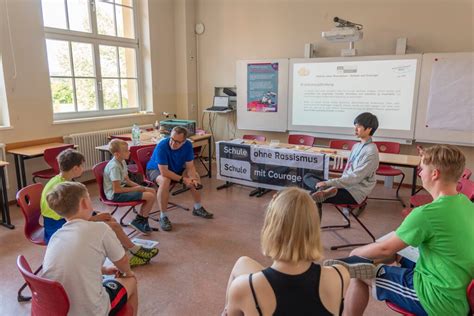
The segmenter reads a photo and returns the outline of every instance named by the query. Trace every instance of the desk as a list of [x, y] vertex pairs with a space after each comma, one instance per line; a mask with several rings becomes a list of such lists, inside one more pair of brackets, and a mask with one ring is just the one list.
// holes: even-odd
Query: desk
[[70, 144], [54, 142], [56, 143], [48, 143], [39, 145], [23, 147], [9, 150], [7, 152], [14, 155], [17, 180], [18, 191], [27, 185], [26, 173], [24, 161], [26, 160], [43, 156], [46, 149], [64, 146]]
[[[206, 145], [208, 146], [208, 173], [207, 175], [210, 179], [212, 176], [212, 158], [211, 134], [206, 134], [202, 135], [194, 135], [188, 138], [192, 142], [193, 148], [194, 148]], [[100, 151], [102, 161], [106, 161], [106, 154], [110, 154], [108, 148], [108, 144], [100, 146], [97, 146], [96, 149]], [[131, 134], [114, 135], [110, 137], [119, 136], [123, 139], [128, 138], [130, 139], [130, 141], [127, 141], [129, 147], [131, 146]], [[151, 137], [146, 140], [141, 140], [140, 145], [156, 144], [156, 142], [152, 141]], [[148, 136], [146, 132], [141, 135]], [[153, 135], [153, 133], [149, 133], [149, 135]]]
[[[413, 169], [413, 173], [411, 189], [411, 194], [414, 195], [416, 190], [417, 172], [417, 167], [419, 166], [421, 157], [417, 155], [393, 154], [383, 153], [379, 153], [379, 160], [380, 164], [402, 167], [411, 168]], [[328, 148], [306, 146], [298, 145], [286, 144], [280, 143], [277, 147], [283, 148], [287, 148], [292, 149], [296, 148], [301, 151], [312, 152], [326, 153], [330, 156], [338, 155], [343, 157], [347, 160], [350, 154], [350, 150], [340, 150]], [[244, 142], [247, 144], [261, 144], [259, 145], [269, 144], [266, 142], [261, 142], [249, 140]]]
[[14, 229], [16, 227], [15, 226], [11, 224], [9, 209], [6, 182], [4, 169], [9, 163], [4, 161], [0, 161], [0, 181], [1, 185], [0, 188], [2, 208], [2, 218], [0, 224], [10, 229]]

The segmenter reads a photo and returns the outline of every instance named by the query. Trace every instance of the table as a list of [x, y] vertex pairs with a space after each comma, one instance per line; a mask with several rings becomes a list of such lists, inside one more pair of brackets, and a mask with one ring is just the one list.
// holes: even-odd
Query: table
[[4, 161], [0, 161], [0, 181], [1, 185], [0, 188], [2, 208], [2, 218], [0, 224], [10, 229], [14, 229], [16, 227], [15, 226], [11, 224], [9, 209], [7, 190], [6, 183], [4, 168], [10, 163]]
[[[417, 155], [394, 154], [384, 153], [379, 153], [379, 160], [380, 164], [409, 168], [413, 168], [413, 173], [411, 189], [411, 195], [414, 195], [416, 190], [417, 174], [417, 168], [420, 163], [421, 157]], [[313, 147], [300, 145], [296, 145], [280, 143], [278, 147], [282, 148], [286, 148], [293, 149], [310, 152], [316, 152], [325, 153], [329, 155], [336, 155], [344, 157], [344, 159], [348, 159], [350, 152], [349, 150], [342, 150], [329, 148], [317, 147]], [[243, 143], [250, 144], [261, 144], [259, 145], [269, 144], [266, 142], [260, 142], [252, 140], [247, 140]]]
[[15, 167], [17, 179], [17, 183], [18, 191], [27, 186], [26, 173], [24, 161], [30, 159], [40, 157], [44, 155], [44, 151], [47, 149], [69, 145], [65, 143], [54, 142], [38, 145], [30, 146], [18, 148], [8, 150], [8, 154], [9, 153], [14, 155], [15, 163]]
[[[206, 145], [208, 146], [208, 173], [207, 175], [210, 179], [212, 176], [212, 151], [211, 140], [212, 134], [205, 134], [203, 135], [193, 135], [188, 138], [191, 142], [194, 148]], [[106, 161], [106, 153], [110, 158], [110, 153], [108, 149], [108, 144], [106, 144], [101, 146], [97, 146], [96, 149], [100, 151], [102, 161]], [[149, 133], [143, 132], [141, 137], [146, 136], [150, 136], [147, 140], [141, 140], [139, 145], [143, 145], [156, 144], [156, 141], [153, 141], [150, 135], [154, 135], [153, 131]], [[130, 141], [127, 141], [129, 147], [131, 146], [131, 135], [129, 132], [128, 134], [112, 135], [111, 138], [115, 136], [120, 136], [121, 139], [130, 139]]]

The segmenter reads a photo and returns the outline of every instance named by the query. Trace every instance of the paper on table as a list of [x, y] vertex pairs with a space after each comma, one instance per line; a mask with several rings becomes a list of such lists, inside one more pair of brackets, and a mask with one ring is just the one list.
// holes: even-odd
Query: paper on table
[[[409, 246], [399, 251], [398, 254], [403, 257], [406, 258], [411, 261], [416, 263], [419, 257], [419, 249], [411, 246]], [[377, 241], [382, 241], [387, 239], [391, 237], [391, 236], [396, 233], [393, 231], [377, 239]]]

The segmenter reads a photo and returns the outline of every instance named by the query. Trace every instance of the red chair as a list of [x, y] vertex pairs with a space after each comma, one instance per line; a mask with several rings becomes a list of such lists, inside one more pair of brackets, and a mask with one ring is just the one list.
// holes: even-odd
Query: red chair
[[49, 179], [53, 178], [55, 176], [60, 173], [59, 166], [57, 159], [57, 156], [63, 151], [69, 148], [74, 148], [74, 144], [70, 144], [58, 147], [49, 148], [44, 151], [44, 159], [51, 168], [38, 171], [32, 173], [33, 177], [32, 181], [36, 184], [36, 178]]
[[[17, 267], [28, 285], [33, 295], [31, 310], [31, 315], [38, 316], [47, 316], [51, 315], [58, 316], [66, 316], [70, 307], [70, 302], [67, 294], [63, 286], [58, 282], [40, 277], [32, 273], [30, 266], [24, 256], [20, 255], [17, 259]], [[115, 315], [125, 316], [129, 316], [133, 315], [133, 307], [128, 303]]]
[[[18, 205], [19, 205], [25, 220], [24, 233], [25, 237], [34, 244], [42, 246], [46, 246], [44, 238], [44, 228], [40, 225], [39, 220], [41, 213], [41, 197], [43, 186], [41, 183], [36, 183], [23, 188], [17, 193], [16, 198]], [[27, 284], [25, 282], [17, 293], [17, 300], [20, 302], [25, 301], [29, 301], [31, 297], [21, 295]], [[35, 276], [42, 268], [41, 264], [38, 269], [34, 272]]]
[[[329, 145], [330, 148], [335, 149], [349, 150], [350, 151], [354, 145], [358, 143], [357, 141], [351, 140], [330, 140]], [[345, 162], [340, 169], [338, 169], [330, 168], [329, 172], [336, 173], [341, 173], [345, 170], [346, 164]]]
[[[388, 177], [393, 177], [401, 175], [402, 177], [398, 185], [396, 192], [396, 199], [388, 198], [370, 197], [370, 199], [385, 200], [393, 200], [397, 201], [397, 200], [401, 203], [404, 208], [405, 204], [399, 195], [399, 191], [404, 181], [405, 175], [400, 169], [395, 168], [391, 166], [384, 165], [380, 165], [376, 172], [377, 175]], [[400, 152], [400, 144], [393, 142], [374, 142], [376, 145], [380, 153], [384, 153], [399, 154]]]
[[[155, 179], [148, 179], [146, 173], [146, 166], [152, 155], [155, 148], [147, 147], [146, 148], [142, 148], [137, 151], [137, 156], [138, 162], [137, 164], [139, 172], [144, 176], [145, 181], [151, 185], [155, 186], [156, 184], [154, 180]], [[170, 209], [174, 207], [182, 209], [189, 212], [189, 208], [187, 208], [172, 202], [168, 202], [169, 206], [168, 205], [168, 209]], [[170, 193], [178, 183], [174, 181], [171, 181], [170, 188]], [[150, 216], [160, 211], [150, 212]]]
[[130, 162], [127, 166], [128, 171], [131, 173], [135, 174], [139, 173], [138, 168], [137, 161], [138, 163], [137, 151], [142, 148], [146, 148], [148, 147], [155, 148], [156, 144], [149, 144], [145, 145], [134, 145], [130, 146], [129, 150], [130, 152]]
[[[375, 237], [371, 232], [362, 222], [359, 217], [355, 212], [357, 209], [359, 215], [365, 208], [367, 205], [367, 198], [359, 204], [332, 204], [337, 210], [344, 218], [347, 224], [343, 225], [338, 225], [322, 226], [321, 229], [350, 228], [351, 226], [350, 218], [344, 213], [342, 209], [347, 209], [352, 217], [356, 220], [366, 233], [370, 236], [372, 240], [371, 242], [375, 242]], [[331, 250], [336, 250], [341, 248], [361, 246], [369, 243], [347, 243], [349, 244], [344, 244], [330, 247]], [[320, 213], [320, 218], [322, 218], [322, 213]]]
[[[419, 195], [414, 195], [410, 197], [410, 204], [412, 207], [416, 207], [430, 203], [433, 201], [431, 195], [427, 194], [417, 194]], [[463, 179], [468, 180], [472, 174], [471, 170], [465, 168], [460, 178], [460, 182]], [[465, 194], [468, 196], [469, 198], [469, 194]]]
[[[468, 286], [466, 291], [468, 302], [470, 309], [468, 315], [474, 315], [474, 280], [472, 280]], [[416, 315], [409, 312], [389, 301], [385, 301], [387, 306], [394, 311], [405, 316], [416, 316]]]
[[288, 136], [288, 142], [289, 144], [302, 145], [309, 146], [313, 146], [313, 145], [315, 141], [315, 137], [308, 135], [303, 135], [293, 134]]
[[458, 187], [457, 188], [458, 192], [463, 194], [467, 196], [469, 200], [474, 201], [474, 182], [468, 179], [462, 178], [461, 178], [458, 183]]
[[253, 140], [261, 142], [265, 142], [266, 141], [266, 137], [262, 135], [250, 135], [246, 134], [248, 135], [243, 135], [242, 139], [243, 138], [245, 140]]
[[142, 205], [146, 201], [142, 200], [123, 202], [117, 202], [108, 200], [105, 194], [103, 186], [103, 178], [104, 170], [108, 162], [109, 161], [105, 161], [97, 164], [92, 168], [97, 184], [99, 188], [99, 195], [100, 201], [106, 205], [115, 207], [111, 214], [113, 215], [119, 207], [128, 207], [127, 211], [123, 215], [120, 219], [120, 224], [125, 227], [128, 226], [123, 223], [123, 219], [132, 211], [136, 212], [136, 206]]

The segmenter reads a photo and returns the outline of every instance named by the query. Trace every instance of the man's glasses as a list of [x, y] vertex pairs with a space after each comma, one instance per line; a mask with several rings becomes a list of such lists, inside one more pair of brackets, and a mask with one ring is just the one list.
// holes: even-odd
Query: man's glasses
[[185, 140], [181, 141], [179, 141], [171, 137], [172, 138], [170, 138], [172, 142], [178, 145], [182, 144], [182, 142], [183, 144]]

